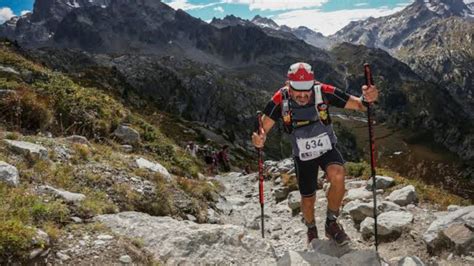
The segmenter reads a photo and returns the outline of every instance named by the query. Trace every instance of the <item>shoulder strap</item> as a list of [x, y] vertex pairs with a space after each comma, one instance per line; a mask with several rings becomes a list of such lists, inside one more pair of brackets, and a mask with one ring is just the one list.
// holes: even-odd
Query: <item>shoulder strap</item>
[[321, 90], [321, 84], [315, 84], [313, 87], [314, 92], [315, 96], [315, 105], [317, 106], [319, 104], [324, 103], [323, 98], [323, 96]]
[[280, 88], [282, 97], [281, 109], [281, 113], [283, 121], [285, 125], [291, 125], [291, 112], [289, 104], [289, 91], [287, 86]]

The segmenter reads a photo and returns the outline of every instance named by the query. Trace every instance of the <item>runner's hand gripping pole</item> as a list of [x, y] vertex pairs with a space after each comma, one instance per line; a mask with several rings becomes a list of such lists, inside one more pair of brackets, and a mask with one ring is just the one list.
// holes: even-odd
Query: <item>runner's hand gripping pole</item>
[[[378, 252], [378, 244], [377, 221], [377, 216], [376, 193], [376, 176], [375, 163], [376, 165], [375, 158], [375, 143], [373, 130], [372, 123], [372, 105], [370, 102], [367, 106], [368, 126], [369, 130], [369, 134], [371, 167], [372, 186], [374, 206], [373, 211], [374, 220], [375, 248]], [[365, 82], [368, 88], [374, 84], [370, 66], [367, 62], [364, 65]]]
[[[263, 173], [263, 166], [262, 149], [264, 148], [257, 148], [258, 156], [258, 162], [259, 184], [259, 198], [261, 209], [261, 228], [262, 238], [264, 238], [264, 197], [263, 184], [264, 180]], [[260, 136], [260, 134], [264, 133], [263, 130], [262, 117], [262, 113], [263, 112], [259, 111], [257, 112], [258, 130], [257, 132]]]

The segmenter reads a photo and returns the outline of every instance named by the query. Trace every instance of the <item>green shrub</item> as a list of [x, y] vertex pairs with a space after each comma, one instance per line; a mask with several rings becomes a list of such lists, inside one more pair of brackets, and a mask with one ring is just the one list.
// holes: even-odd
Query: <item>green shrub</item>
[[215, 183], [209, 182], [205, 180], [198, 180], [181, 177], [179, 177], [177, 181], [180, 188], [189, 195], [194, 198], [200, 199], [201, 200], [214, 201], [217, 193], [220, 187], [218, 187]]
[[70, 212], [66, 205], [58, 201], [51, 201], [53, 202], [46, 203], [40, 202], [36, 202], [31, 208], [31, 212], [35, 223], [40, 224], [48, 222], [53, 222], [61, 224], [68, 221]]
[[68, 207], [60, 201], [54, 201], [44, 202], [43, 198], [31, 192], [28, 188], [22, 187], [14, 188], [8, 187], [4, 184], [0, 182], [0, 265], [3, 260], [8, 260], [8, 258], [23, 259], [31, 249], [33, 244], [32, 240], [36, 233], [34, 227], [55, 228], [58, 235], [60, 230], [57, 224], [61, 224], [67, 221], [69, 213]]
[[116, 127], [125, 116], [126, 112], [123, 106], [105, 93], [101, 92], [94, 88], [88, 88], [80, 87], [68, 78], [62, 75], [57, 74], [52, 76], [47, 82], [39, 81], [34, 84], [34, 86], [43, 89], [43, 94], [51, 99], [55, 118], [60, 128], [55, 128], [57, 133], [66, 135], [77, 134], [85, 136], [89, 138], [101, 137], [105, 138], [108, 137], [112, 129]]
[[120, 183], [112, 185], [112, 188], [118, 196], [119, 198], [120, 206], [122, 211], [137, 210], [137, 206], [139, 206], [141, 201], [142, 201], [141, 196], [138, 192], [134, 191], [130, 185], [126, 183]]
[[106, 192], [96, 191], [89, 188], [84, 188], [81, 192], [87, 196], [80, 204], [77, 210], [77, 214], [81, 217], [89, 218], [97, 215], [109, 213], [115, 213], [118, 209], [116, 205], [108, 198]]
[[31, 192], [26, 188], [21, 187], [19, 188], [9, 188], [4, 185], [0, 184], [0, 220], [17, 219], [22, 221], [27, 224], [41, 224], [47, 221], [50, 221], [58, 223], [63, 223], [68, 220], [69, 210], [65, 204], [60, 201], [51, 200], [47, 202], [43, 202], [43, 198]]
[[22, 258], [26, 256], [28, 251], [32, 248], [32, 240], [36, 233], [32, 227], [26, 225], [18, 219], [10, 219], [6, 220], [0, 220], [0, 262], [9, 260], [7, 258]]
[[38, 131], [46, 129], [51, 125], [52, 119], [52, 113], [45, 98], [40, 96], [30, 89], [22, 89], [16, 91], [17, 93], [7, 97], [0, 101], [1, 118], [12, 128], [17, 129], [22, 129], [32, 131]]
[[356, 177], [366, 177], [370, 176], [370, 165], [365, 162], [357, 162], [359, 163], [351, 162], [347, 162], [345, 165], [346, 171], [346, 175]]
[[6, 134], [5, 138], [11, 140], [19, 140], [20, 136], [20, 134], [16, 132], [10, 132]]
[[55, 243], [59, 239], [63, 232], [59, 226], [55, 223], [51, 222], [46, 222], [46, 223], [42, 225], [42, 227], [43, 231], [47, 233], [49, 237], [50, 241], [50, 245], [51, 244]]
[[88, 145], [84, 144], [76, 143], [75, 142], [72, 146], [74, 153], [74, 155], [72, 159], [71, 160], [76, 163], [78, 163], [82, 161], [88, 161], [90, 157], [91, 159], [92, 153]]
[[165, 181], [162, 177], [156, 176], [155, 181], [155, 185], [156, 196], [153, 198], [144, 198], [137, 207], [139, 211], [142, 211], [155, 216], [171, 216], [177, 213], [176, 209], [173, 202], [172, 191], [173, 191], [172, 186]]

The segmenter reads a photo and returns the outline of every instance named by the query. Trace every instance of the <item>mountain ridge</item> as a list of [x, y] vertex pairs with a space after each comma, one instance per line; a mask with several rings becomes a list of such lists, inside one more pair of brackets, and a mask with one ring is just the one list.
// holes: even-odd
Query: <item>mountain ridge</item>
[[[462, 126], [465, 113], [455, 114], [450, 110], [441, 116], [432, 111], [431, 105], [444, 106], [447, 100], [437, 97], [427, 97], [422, 95], [424, 85], [431, 92], [438, 93], [444, 90], [418, 80], [416, 86], [412, 85], [412, 76], [417, 76], [388, 54], [352, 46], [343, 46], [347, 58], [340, 57], [337, 52], [318, 49], [300, 40], [274, 36], [266, 30], [259, 27], [241, 25], [241, 18], [228, 17], [238, 22], [233, 26], [218, 28], [193, 17], [181, 10], [175, 11], [164, 4], [144, 1], [142, 6], [129, 6], [128, 1], [122, 0], [103, 8], [98, 6], [75, 8], [58, 24], [58, 30], [49, 44], [51, 48], [72, 49], [87, 52], [89, 58], [97, 64], [118, 70], [132, 86], [158, 102], [171, 98], [168, 104], [157, 105], [163, 109], [185, 117], [222, 126], [229, 135], [233, 135], [242, 147], [251, 147], [248, 142], [248, 133], [252, 127], [248, 121], [253, 120], [253, 114], [285, 81], [284, 74], [290, 64], [296, 61], [307, 61], [315, 67], [317, 79], [348, 90], [355, 95], [360, 95], [360, 86], [363, 82], [362, 70], [356, 67], [351, 61], [360, 64], [380, 60], [393, 63], [393, 65], [379, 64], [380, 68], [374, 72], [380, 80], [380, 87], [384, 92], [379, 107], [382, 119], [390, 121], [399, 126], [409, 126], [417, 129], [421, 126], [425, 129], [441, 129], [437, 140], [467, 159], [472, 158], [471, 139], [463, 140], [461, 136], [471, 134]], [[42, 59], [60, 63], [67, 63], [59, 53], [41, 53]], [[419, 104], [408, 99], [430, 99], [436, 102], [422, 102], [414, 113], [407, 112], [406, 103]], [[210, 95], [212, 100], [204, 100], [195, 93]], [[120, 14], [130, 14], [129, 18], [114, 18]], [[275, 148], [271, 153], [281, 155], [281, 149]], [[218, 104], [218, 96], [225, 100], [225, 105]], [[250, 91], [253, 99], [244, 97]], [[428, 123], [417, 123], [413, 121], [433, 121]], [[246, 128], [247, 132], [238, 132], [240, 128]], [[404, 86], [417, 89], [405, 90]], [[454, 132], [447, 132], [442, 125]], [[424, 106], [429, 112], [423, 111]], [[395, 74], [388, 75], [382, 72]]]

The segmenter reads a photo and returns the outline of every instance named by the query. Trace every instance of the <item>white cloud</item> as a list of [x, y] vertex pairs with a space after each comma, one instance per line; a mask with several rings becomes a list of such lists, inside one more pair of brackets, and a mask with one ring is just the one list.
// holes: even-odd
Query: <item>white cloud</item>
[[250, 10], [289, 10], [306, 8], [310, 8], [319, 7], [330, 0], [223, 0], [222, 3], [237, 4], [241, 4], [248, 5]]
[[28, 13], [29, 13], [33, 12], [29, 10], [25, 10], [21, 11], [20, 15], [22, 16]]
[[391, 9], [386, 8], [368, 9], [363, 9], [341, 10], [330, 12], [322, 12], [319, 10], [298, 10], [286, 12], [275, 16], [273, 20], [280, 25], [286, 25], [292, 27], [305, 26], [314, 30], [322, 33], [327, 36], [336, 32], [352, 21], [367, 19], [369, 16], [376, 17], [388, 16], [389, 15], [397, 12], [403, 9], [405, 7], [398, 7]]
[[216, 7], [212, 10], [223, 13], [224, 11], [224, 9], [220, 6]]
[[201, 5], [192, 4], [190, 3], [186, 0], [169, 0], [164, 2], [165, 3], [170, 6], [174, 9], [176, 10], [179, 9], [185, 10], [200, 9], [212, 6], [219, 4], [217, 1], [217, 3], [213, 3]]
[[414, 0], [411, 0], [407, 3], [397, 3], [396, 6], [403, 6], [404, 7], [414, 2]]
[[8, 20], [12, 17], [15, 16], [12, 10], [8, 7], [2, 7], [4, 8], [0, 8], [0, 23], [2, 23]]

